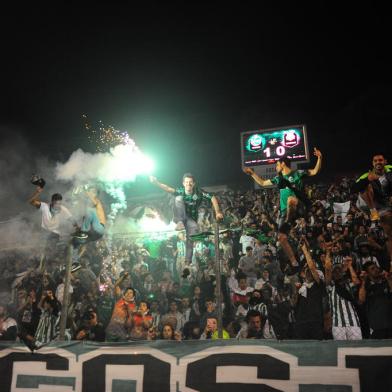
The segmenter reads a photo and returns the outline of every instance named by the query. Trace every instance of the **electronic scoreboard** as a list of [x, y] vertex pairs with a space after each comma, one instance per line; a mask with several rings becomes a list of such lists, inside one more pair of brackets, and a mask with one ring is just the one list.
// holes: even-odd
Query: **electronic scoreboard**
[[264, 129], [242, 132], [241, 137], [242, 166], [247, 167], [271, 165], [281, 158], [285, 157], [294, 162], [307, 162], [309, 159], [309, 154], [307, 136], [305, 125], [292, 126]]

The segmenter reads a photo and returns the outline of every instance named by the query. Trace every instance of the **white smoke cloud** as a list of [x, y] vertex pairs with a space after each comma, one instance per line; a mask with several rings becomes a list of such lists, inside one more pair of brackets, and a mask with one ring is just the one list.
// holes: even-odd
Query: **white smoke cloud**
[[150, 173], [153, 168], [153, 162], [146, 156], [133, 144], [119, 145], [113, 148], [108, 153], [94, 153], [96, 154], [87, 153], [80, 149], [74, 152], [66, 163], [58, 163], [56, 169], [56, 175], [59, 180], [71, 181], [78, 183], [84, 183], [90, 181], [99, 181], [107, 183], [134, 181], [137, 175]]
[[99, 183], [107, 194], [113, 198], [108, 216], [109, 223], [113, 223], [116, 217], [119, 213], [127, 208], [126, 198], [124, 190], [125, 183], [135, 180], [137, 175], [148, 174], [153, 170], [153, 162], [141, 152], [132, 140], [128, 140], [127, 144], [121, 145], [117, 145], [108, 152], [91, 154], [79, 149], [72, 154], [67, 162], [56, 164], [56, 179], [71, 182], [76, 186], [90, 182]]
[[46, 185], [41, 196], [42, 201], [49, 202], [53, 193], [62, 193], [64, 202], [78, 222], [84, 212], [78, 210], [81, 206], [72, 204], [72, 192], [74, 187], [91, 183], [99, 184], [101, 188], [111, 199], [107, 205], [107, 213], [108, 223], [112, 224], [118, 215], [127, 208], [126, 197], [124, 187], [127, 182], [134, 181], [137, 175], [146, 174], [152, 171], [153, 165], [152, 161], [141, 152], [133, 141], [129, 139], [127, 144], [117, 146], [106, 153], [89, 153], [79, 149], [73, 152], [67, 161], [55, 163], [30, 146], [28, 142], [19, 134], [17, 129], [7, 129], [0, 126], [0, 133], [4, 142], [0, 147], [0, 177], [2, 181], [0, 188], [0, 250], [14, 247], [27, 248], [40, 245], [41, 223], [41, 214], [37, 209], [28, 204], [28, 200], [35, 190], [35, 186], [30, 183], [32, 174], [37, 174], [45, 179]]

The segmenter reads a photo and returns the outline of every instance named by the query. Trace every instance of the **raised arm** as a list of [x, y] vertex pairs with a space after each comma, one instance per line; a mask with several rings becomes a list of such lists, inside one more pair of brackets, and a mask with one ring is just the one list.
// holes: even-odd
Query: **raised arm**
[[275, 225], [274, 227], [273, 223], [270, 222], [268, 218], [267, 218], [266, 222], [269, 227], [273, 230], [275, 229]]
[[307, 245], [305, 241], [303, 241], [301, 247], [302, 250], [304, 254], [309, 270], [310, 270], [314, 280], [318, 283], [320, 283], [320, 277], [317, 271], [315, 263], [308, 249]]
[[360, 281], [352, 265], [353, 261], [352, 257], [346, 257], [346, 261], [348, 269], [350, 273], [351, 280], [354, 285], [359, 285], [360, 283]]
[[127, 271], [115, 282], [114, 287], [119, 287], [122, 283], [129, 275], [129, 274]]
[[150, 176], [150, 182], [155, 185], [162, 189], [163, 190], [168, 193], [175, 193], [175, 189], [167, 185], [163, 184], [158, 181], [156, 177], [152, 176]]
[[32, 195], [28, 201], [30, 204], [38, 209], [40, 208], [41, 204], [40, 198], [40, 194], [41, 194], [43, 190], [44, 189], [38, 186], [35, 191], [33, 195]]
[[244, 173], [252, 177], [255, 182], [261, 186], [270, 186], [274, 184], [269, 180], [268, 179], [266, 180], [262, 178], [255, 173], [253, 169], [245, 167], [246, 168], [243, 168]]
[[319, 173], [320, 169], [321, 169], [322, 159], [322, 155], [321, 151], [316, 148], [314, 148], [314, 154], [317, 158], [317, 161], [315, 167], [312, 169], [308, 170], [308, 175], [310, 176], [314, 176]]
[[218, 221], [223, 219], [224, 218], [220, 208], [218, 200], [216, 196], [212, 196], [211, 201], [212, 204], [214, 209], [216, 218]]
[[331, 247], [327, 248], [325, 263], [325, 275], [326, 285], [328, 285], [331, 283], [332, 277], [332, 266], [331, 251]]
[[366, 284], [367, 276], [366, 272], [363, 271], [361, 274], [361, 283], [358, 295], [358, 300], [359, 304], [361, 304], [365, 303], [366, 299]]
[[90, 199], [96, 209], [96, 212], [98, 217], [101, 224], [105, 225], [106, 223], [106, 217], [104, 209], [102, 204], [99, 198], [96, 190], [90, 190], [86, 192], [87, 197]]

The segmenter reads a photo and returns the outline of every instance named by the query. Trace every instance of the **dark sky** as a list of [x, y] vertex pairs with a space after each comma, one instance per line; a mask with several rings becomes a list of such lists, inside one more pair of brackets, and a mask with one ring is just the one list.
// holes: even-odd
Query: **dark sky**
[[198, 4], [185, 8], [172, 5], [150, 5], [142, 9], [117, 5], [61, 6], [54, 9], [36, 7], [2, 14], [1, 26], [2, 54], [0, 118], [1, 143], [7, 143], [8, 131], [18, 129], [36, 151], [52, 158], [65, 160], [78, 147], [93, 151], [93, 147], [87, 143], [81, 119], [82, 114], [128, 131], [142, 149], [154, 157], [159, 166], [156, 174], [167, 182], [175, 182], [184, 171], [193, 171], [205, 185], [241, 180], [239, 134], [244, 130], [301, 123], [307, 123], [311, 147], [318, 145], [325, 154], [325, 171], [365, 170], [373, 152], [382, 150], [392, 159], [387, 141], [392, 121], [390, 92], [391, 83], [389, 14], [383, 9], [368, 5], [343, 8], [326, 1], [315, 1], [305, 6], [295, 2], [277, 4], [275, 8]]

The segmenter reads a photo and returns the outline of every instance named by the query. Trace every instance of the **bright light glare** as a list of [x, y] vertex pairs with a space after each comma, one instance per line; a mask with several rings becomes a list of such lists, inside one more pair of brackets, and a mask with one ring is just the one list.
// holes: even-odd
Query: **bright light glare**
[[129, 145], [118, 145], [110, 150], [111, 156], [104, 168], [104, 172], [102, 174], [105, 180], [114, 181], [134, 181], [137, 175], [150, 174], [154, 171], [154, 161], [149, 157], [144, 154], [134, 145], [127, 144]]
[[145, 216], [138, 222], [141, 232], [163, 232], [174, 231], [175, 227], [175, 225], [172, 221], [170, 224], [167, 224], [158, 217], [149, 217]]

